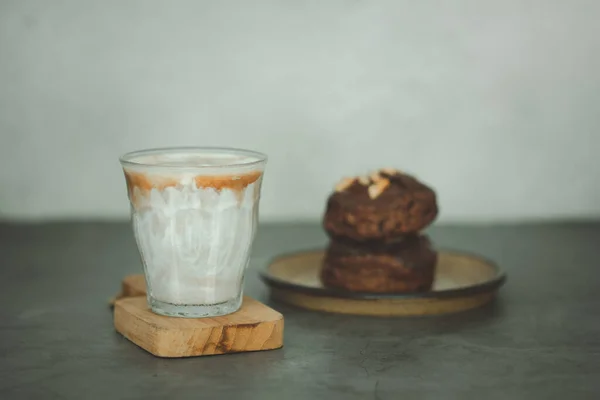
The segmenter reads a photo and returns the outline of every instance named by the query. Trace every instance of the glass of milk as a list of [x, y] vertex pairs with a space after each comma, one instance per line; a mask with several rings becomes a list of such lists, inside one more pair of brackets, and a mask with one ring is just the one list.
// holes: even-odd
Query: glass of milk
[[148, 303], [153, 312], [162, 315], [193, 318], [225, 315], [238, 311], [242, 302], [244, 277], [256, 231], [262, 179], [268, 156], [254, 151], [229, 148], [188, 147], [152, 149], [127, 153], [120, 158], [126, 180], [131, 209], [131, 217], [134, 233], [144, 268]]

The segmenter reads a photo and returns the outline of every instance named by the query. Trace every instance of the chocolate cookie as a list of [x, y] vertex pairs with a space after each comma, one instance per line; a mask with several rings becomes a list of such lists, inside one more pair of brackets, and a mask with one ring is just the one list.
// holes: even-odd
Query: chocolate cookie
[[420, 231], [430, 224], [437, 217], [438, 209], [435, 192], [412, 176], [390, 169], [382, 169], [368, 177], [348, 178], [339, 183], [335, 191], [328, 199], [323, 222], [324, 228], [331, 238], [349, 238], [356, 241], [394, 241], [410, 233], [415, 233]]
[[367, 246], [347, 243], [342, 241], [332, 240], [326, 252], [321, 273], [321, 280], [326, 287], [338, 288], [352, 291], [378, 293], [391, 293], [425, 291], [430, 289], [434, 278], [435, 268], [437, 261], [437, 253], [432, 248], [429, 239], [422, 235], [409, 235], [402, 242], [383, 245]]

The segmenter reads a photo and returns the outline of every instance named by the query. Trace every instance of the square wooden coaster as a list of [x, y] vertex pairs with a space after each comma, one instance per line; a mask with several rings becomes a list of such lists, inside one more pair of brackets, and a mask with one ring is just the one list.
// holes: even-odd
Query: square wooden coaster
[[[130, 283], [140, 285], [139, 275], [125, 278], [123, 285], [123, 291], [114, 304], [114, 325], [116, 330], [135, 344], [156, 356], [174, 358], [278, 349], [283, 346], [283, 338], [284, 320], [282, 314], [249, 297], [244, 297], [242, 307], [235, 313], [218, 317], [193, 319], [162, 316], [154, 313], [149, 309], [145, 295], [145, 285], [132, 289]], [[141, 284], [145, 283], [141, 275]]]

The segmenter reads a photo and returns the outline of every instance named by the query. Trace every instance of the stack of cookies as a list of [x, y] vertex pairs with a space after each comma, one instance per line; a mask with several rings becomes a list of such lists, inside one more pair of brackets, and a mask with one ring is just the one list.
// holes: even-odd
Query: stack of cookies
[[427, 236], [420, 233], [437, 218], [438, 210], [435, 192], [412, 176], [393, 169], [386, 168], [377, 171], [368, 176], [345, 178], [336, 187], [334, 193], [329, 196], [322, 225], [331, 239], [323, 261], [321, 280], [325, 286], [359, 292], [385, 293], [413, 292], [430, 290], [433, 282], [437, 256]]

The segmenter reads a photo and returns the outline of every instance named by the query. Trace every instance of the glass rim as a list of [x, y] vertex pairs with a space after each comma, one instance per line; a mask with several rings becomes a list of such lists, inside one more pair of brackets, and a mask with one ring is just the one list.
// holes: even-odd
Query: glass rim
[[[155, 168], [184, 170], [197, 169], [215, 169], [246, 168], [266, 163], [268, 159], [267, 155], [257, 151], [246, 149], [231, 147], [195, 146], [175, 146], [173, 147], [160, 147], [138, 150], [125, 153], [119, 157], [119, 161], [123, 167], [128, 166], [132, 167]], [[255, 159], [247, 162], [235, 162], [213, 165], [202, 165], [198, 166], [190, 165], [167, 165], [156, 163], [135, 161], [136, 158], [151, 155], [186, 153], [193, 153], [200, 152], [246, 156]]]

